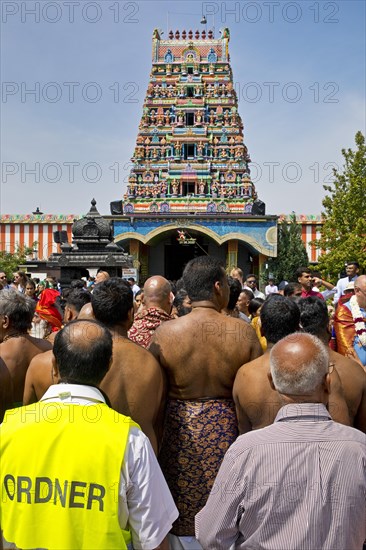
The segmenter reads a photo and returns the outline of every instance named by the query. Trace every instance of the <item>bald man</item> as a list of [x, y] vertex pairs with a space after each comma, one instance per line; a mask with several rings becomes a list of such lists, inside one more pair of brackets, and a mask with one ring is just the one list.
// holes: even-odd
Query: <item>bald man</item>
[[[242, 434], [249, 431], [265, 427], [272, 424], [281, 406], [281, 400], [279, 395], [269, 384], [267, 375], [269, 370], [270, 349], [283, 338], [299, 330], [300, 322], [300, 310], [293, 300], [274, 294], [267, 298], [261, 309], [261, 326], [262, 334], [267, 338], [267, 349], [263, 356], [242, 366], [237, 373], [233, 389], [233, 393], [239, 424], [239, 430]], [[332, 394], [329, 405], [332, 416], [336, 421], [349, 425], [350, 421], [347, 405], [338, 373], [335, 369], [331, 374], [332, 384]]]
[[112, 361], [113, 340], [109, 330], [97, 321], [77, 320], [70, 323], [57, 334], [54, 345], [53, 372], [55, 382], [38, 403], [7, 412], [1, 428], [1, 456], [0, 489], [1, 525], [5, 539], [20, 548], [78, 549], [137, 548], [168, 550], [166, 535], [178, 514], [148, 439], [133, 420], [112, 410], [106, 403], [105, 397], [98, 388]]
[[144, 308], [139, 312], [135, 316], [133, 324], [128, 333], [129, 339], [145, 348], [148, 348], [152, 337], [155, 331], [162, 323], [174, 319], [171, 315], [172, 305], [174, 300], [174, 296], [171, 290], [171, 286], [168, 280], [161, 276], [154, 276], [145, 281], [143, 292], [143, 302]]
[[108, 272], [103, 270], [104, 269], [99, 269], [97, 273], [95, 278], [94, 285], [96, 285], [109, 279], [110, 277], [109, 273]]
[[366, 537], [365, 464], [366, 443], [364, 434], [355, 429], [333, 421], [327, 409], [332, 389], [331, 370], [327, 348], [320, 340], [309, 334], [297, 333], [286, 337], [273, 346], [270, 355], [269, 385], [280, 396], [281, 406], [273, 425], [240, 436], [227, 452], [206, 505], [196, 517], [196, 535], [203, 548], [213, 550], [230, 549], [265, 548], [269, 550], [286, 549], [335, 549], [360, 550]]

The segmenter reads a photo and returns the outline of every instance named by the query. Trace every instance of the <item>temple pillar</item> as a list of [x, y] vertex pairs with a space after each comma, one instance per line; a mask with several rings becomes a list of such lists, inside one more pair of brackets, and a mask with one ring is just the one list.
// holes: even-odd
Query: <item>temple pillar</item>
[[260, 253], [258, 257], [258, 279], [261, 285], [263, 280], [265, 280], [266, 276], [266, 270], [267, 272], [266, 266], [268, 262], [268, 258], [267, 256]]
[[238, 240], [234, 239], [227, 242], [227, 250], [226, 267], [229, 273], [231, 273], [230, 272], [232, 268], [237, 266], [238, 258]]
[[148, 262], [149, 248], [147, 245], [140, 243], [140, 274], [141, 282], [144, 283], [149, 276], [149, 264]]

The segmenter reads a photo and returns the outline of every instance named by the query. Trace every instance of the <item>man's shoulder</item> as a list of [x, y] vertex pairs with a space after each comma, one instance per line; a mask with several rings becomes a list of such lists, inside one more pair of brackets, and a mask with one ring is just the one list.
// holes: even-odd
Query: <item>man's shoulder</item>
[[237, 374], [241, 373], [243, 375], [255, 377], [261, 377], [268, 372], [269, 364], [269, 354], [265, 353], [265, 354], [241, 366]]
[[269, 394], [271, 390], [267, 376], [269, 369], [269, 355], [265, 354], [241, 366], [236, 375], [234, 387], [236, 393], [244, 391], [247, 394], [253, 395], [259, 392], [263, 397], [263, 384], [265, 384]]
[[[351, 448], [357, 453], [365, 453], [366, 443], [365, 434], [355, 428], [341, 424], [332, 420], [328, 421], [320, 420], [312, 423], [314, 429], [309, 431], [309, 422], [301, 422], [301, 414], [298, 419], [290, 422], [275, 422], [263, 428], [246, 433], [238, 437], [230, 449], [233, 454], [239, 454], [259, 446], [280, 445], [286, 446], [291, 445], [296, 441], [296, 443], [307, 445], [313, 442], [318, 442], [331, 443], [338, 442], [339, 448], [343, 446], [344, 451], [351, 453]], [[324, 427], [320, 432], [316, 428], [320, 426]], [[294, 422], [296, 422], [296, 430], [294, 430]]]
[[351, 383], [354, 382], [355, 384], [362, 383], [359, 387], [361, 393], [362, 389], [366, 384], [366, 372], [361, 366], [358, 362], [343, 355], [335, 351], [330, 349], [329, 352], [330, 359], [334, 360], [336, 369], [337, 369], [341, 377], [341, 382], [343, 376], [347, 376], [347, 377]]
[[37, 348], [41, 350], [40, 352], [44, 352], [52, 349], [53, 346], [51, 342], [47, 340], [40, 338], [35, 337], [28, 335], [27, 338], [28, 343]]

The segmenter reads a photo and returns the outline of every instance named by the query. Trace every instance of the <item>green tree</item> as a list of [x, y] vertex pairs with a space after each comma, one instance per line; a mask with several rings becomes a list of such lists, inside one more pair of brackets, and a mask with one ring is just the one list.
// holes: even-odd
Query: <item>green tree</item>
[[314, 241], [315, 246], [324, 251], [319, 258], [319, 269], [335, 282], [346, 261], [358, 261], [361, 266], [366, 267], [366, 153], [365, 138], [361, 132], [357, 132], [355, 139], [357, 149], [354, 151], [350, 149], [341, 151], [345, 161], [342, 171], [333, 170], [334, 174], [334, 182], [330, 185], [323, 186], [328, 193], [322, 202], [325, 209], [322, 213], [324, 220], [320, 238]]
[[17, 246], [14, 253], [4, 251], [0, 251], [0, 270], [5, 272], [9, 280], [12, 278], [14, 272], [18, 270], [18, 266], [23, 264], [26, 262], [27, 256], [33, 253], [33, 249], [34, 249], [38, 243], [34, 242], [31, 248], [24, 246]]
[[282, 280], [295, 281], [295, 272], [298, 267], [308, 266], [309, 261], [307, 253], [301, 237], [301, 227], [296, 221], [296, 216], [293, 212], [290, 217], [290, 221], [284, 220], [278, 224], [278, 232], [277, 257], [269, 259], [269, 272], [272, 273], [274, 279], [278, 282]]

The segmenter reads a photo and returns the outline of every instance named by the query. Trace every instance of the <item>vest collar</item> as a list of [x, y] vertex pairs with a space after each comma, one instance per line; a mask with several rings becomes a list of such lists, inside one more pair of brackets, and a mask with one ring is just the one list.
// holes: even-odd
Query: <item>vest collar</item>
[[101, 392], [96, 387], [74, 384], [66, 384], [62, 383], [50, 386], [40, 401], [72, 402], [74, 401], [79, 402], [80, 400], [85, 403], [105, 403], [105, 400]]

